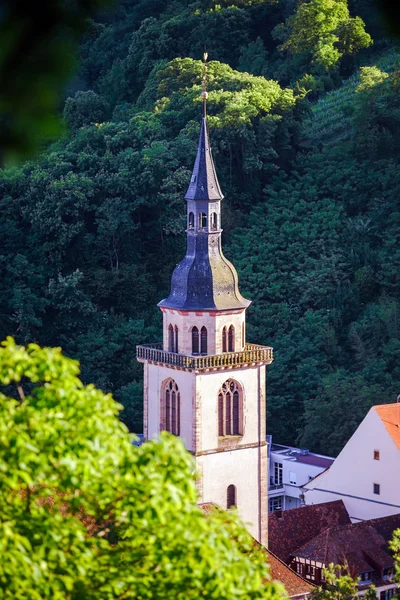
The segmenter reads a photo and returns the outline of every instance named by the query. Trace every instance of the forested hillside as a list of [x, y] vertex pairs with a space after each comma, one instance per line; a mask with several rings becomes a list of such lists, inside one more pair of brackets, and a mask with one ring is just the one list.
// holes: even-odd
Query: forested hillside
[[185, 203], [183, 199], [195, 155], [201, 111], [200, 98], [203, 50], [208, 50], [209, 119], [216, 166], [225, 198], [223, 205], [224, 251], [238, 268], [242, 293], [254, 301], [248, 312], [248, 341], [275, 346], [275, 361], [268, 371], [268, 428], [276, 442], [298, 444], [333, 455], [339, 451], [372, 404], [393, 402], [400, 391], [400, 275], [400, 53], [383, 31], [373, 0], [230, 0], [226, 2], [169, 0], [122, 0], [114, 12], [97, 15], [80, 46], [80, 69], [69, 86], [62, 108], [67, 130], [62, 139], [46, 147], [38, 160], [0, 172], [0, 337], [15, 336], [18, 342], [36, 341], [48, 345], [61, 345], [66, 353], [81, 361], [83, 379], [113, 393], [125, 407], [123, 418], [133, 431], [142, 431], [142, 366], [135, 361], [135, 344], [157, 341], [161, 336], [161, 316], [155, 304], [168, 294], [171, 271], [185, 251]]

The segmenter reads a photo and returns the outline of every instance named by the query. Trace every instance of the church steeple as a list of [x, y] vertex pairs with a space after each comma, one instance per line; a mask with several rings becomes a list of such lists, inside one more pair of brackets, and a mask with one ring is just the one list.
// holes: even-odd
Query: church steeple
[[218, 310], [241, 309], [248, 307], [251, 302], [243, 298], [239, 291], [237, 273], [234, 267], [223, 255], [221, 245], [221, 202], [223, 198], [212, 157], [207, 125], [206, 110], [207, 93], [206, 88], [206, 62], [203, 74], [203, 115], [196, 157], [191, 179], [185, 198], [187, 202], [187, 249], [186, 256], [177, 266], [172, 275], [170, 296], [159, 303], [160, 307], [182, 310]]
[[196, 200], [219, 201], [223, 199], [223, 195], [220, 188], [213, 160], [210, 144], [206, 116], [203, 115], [196, 158], [191, 178], [187, 192], [185, 196], [185, 200]]
[[203, 86], [201, 97], [203, 101], [203, 115], [196, 157], [190, 183], [185, 198], [187, 200], [205, 200], [209, 201], [222, 200], [223, 196], [219, 184], [212, 156], [210, 143], [207, 124], [207, 119], [206, 104], [208, 96], [207, 89], [207, 52], [204, 56], [203, 76], [202, 80]]
[[273, 361], [272, 348], [246, 343], [246, 309], [251, 302], [240, 295], [235, 267], [223, 256], [221, 245], [221, 192], [212, 158], [206, 122], [206, 64], [203, 73], [203, 116], [197, 153], [191, 181], [186, 195], [187, 207], [187, 254], [173, 271], [170, 295], [159, 304], [163, 317], [163, 342], [137, 347], [137, 359], [144, 364], [144, 434], [146, 439], [157, 437], [165, 430], [180, 437], [195, 459], [199, 504], [212, 503], [228, 509], [235, 506], [250, 532], [259, 543], [267, 546], [268, 502], [268, 450], [266, 442], [266, 413], [265, 376], [266, 366]]

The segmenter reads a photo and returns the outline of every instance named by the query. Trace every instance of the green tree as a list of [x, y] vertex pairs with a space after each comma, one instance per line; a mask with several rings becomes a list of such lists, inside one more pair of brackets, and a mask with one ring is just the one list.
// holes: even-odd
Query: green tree
[[0, 348], [0, 550], [7, 559], [0, 564], [0, 587], [2, 599], [19, 600], [80, 600], [121, 599], [210, 598], [275, 599], [282, 597], [283, 587], [266, 581], [268, 571], [263, 553], [254, 546], [253, 540], [234, 514], [216, 510], [206, 517], [196, 504], [196, 491], [192, 459], [179, 440], [167, 435], [136, 448], [125, 427], [117, 419], [120, 405], [92, 385], [84, 386], [79, 379], [78, 363], [63, 356], [60, 349], [42, 348], [35, 344], [18, 347], [10, 337]]
[[317, 590], [312, 593], [313, 600], [353, 600], [357, 597], [358, 587], [358, 579], [349, 574], [347, 565], [336, 565], [332, 563], [324, 570], [325, 583], [323, 587], [318, 587]]
[[106, 120], [110, 113], [110, 108], [107, 102], [101, 97], [93, 91], [88, 91], [84, 92], [77, 92], [73, 98], [67, 98], [64, 108], [63, 115], [68, 126], [73, 129], [78, 129], [83, 126], [95, 123], [101, 123]]
[[311, 0], [307, 2], [301, 2], [295, 14], [288, 19], [286, 25], [286, 38], [281, 46], [281, 50], [288, 50], [295, 54], [305, 52], [311, 53], [312, 62], [328, 70], [335, 66], [344, 54], [354, 54], [363, 48], [369, 47], [373, 43], [370, 36], [366, 31], [362, 19], [358, 17], [351, 17], [349, 11], [346, 0]]
[[396, 530], [393, 535], [393, 538], [390, 544], [390, 548], [394, 554], [395, 564], [395, 578], [398, 583], [400, 580], [400, 530]]

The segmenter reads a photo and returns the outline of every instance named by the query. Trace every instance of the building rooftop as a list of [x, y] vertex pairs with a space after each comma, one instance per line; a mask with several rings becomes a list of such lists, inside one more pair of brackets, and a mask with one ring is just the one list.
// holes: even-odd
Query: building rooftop
[[311, 584], [296, 573], [268, 549], [264, 549], [270, 568], [270, 573], [271, 579], [283, 583], [289, 597], [303, 596], [311, 593], [315, 588], [315, 586]]
[[324, 468], [329, 468], [333, 463], [335, 458], [310, 452], [308, 449], [304, 449], [272, 443], [270, 449], [271, 453], [277, 453], [289, 461], [303, 463]]
[[393, 441], [396, 445], [398, 450], [400, 450], [400, 403], [393, 403], [391, 404], [379, 405], [372, 407], [376, 412], [380, 418]]
[[196, 157], [191, 178], [188, 189], [185, 196], [186, 200], [205, 200], [209, 201], [222, 200], [223, 196], [221, 191], [216, 172], [212, 156], [206, 117], [203, 117], [200, 132]]
[[294, 551], [313, 539], [323, 531], [333, 526], [351, 524], [350, 518], [342, 500], [339, 500], [322, 504], [306, 506], [286, 511], [270, 513], [268, 518], [269, 540], [269, 546], [270, 550], [286, 563], [289, 563], [290, 558]]
[[[387, 543], [391, 538], [395, 529], [400, 527], [400, 514], [371, 521], [363, 521], [358, 523], [329, 527], [307, 543], [292, 552], [292, 556], [313, 560], [326, 565], [331, 563], [340, 564], [347, 562], [353, 575], [360, 573], [381, 570], [392, 566], [393, 559], [388, 549]], [[382, 535], [385, 530], [387, 535]], [[382, 522], [376, 524], [376, 520]], [[384, 525], [383, 521], [388, 521]]]

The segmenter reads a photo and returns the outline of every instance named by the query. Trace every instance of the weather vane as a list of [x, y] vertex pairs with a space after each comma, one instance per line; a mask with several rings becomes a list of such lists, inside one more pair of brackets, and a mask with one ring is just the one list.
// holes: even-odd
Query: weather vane
[[202, 85], [202, 89], [201, 98], [203, 99], [203, 103], [204, 117], [206, 117], [206, 101], [208, 97], [207, 88], [207, 63], [208, 53], [204, 51], [203, 58], [203, 70]]

